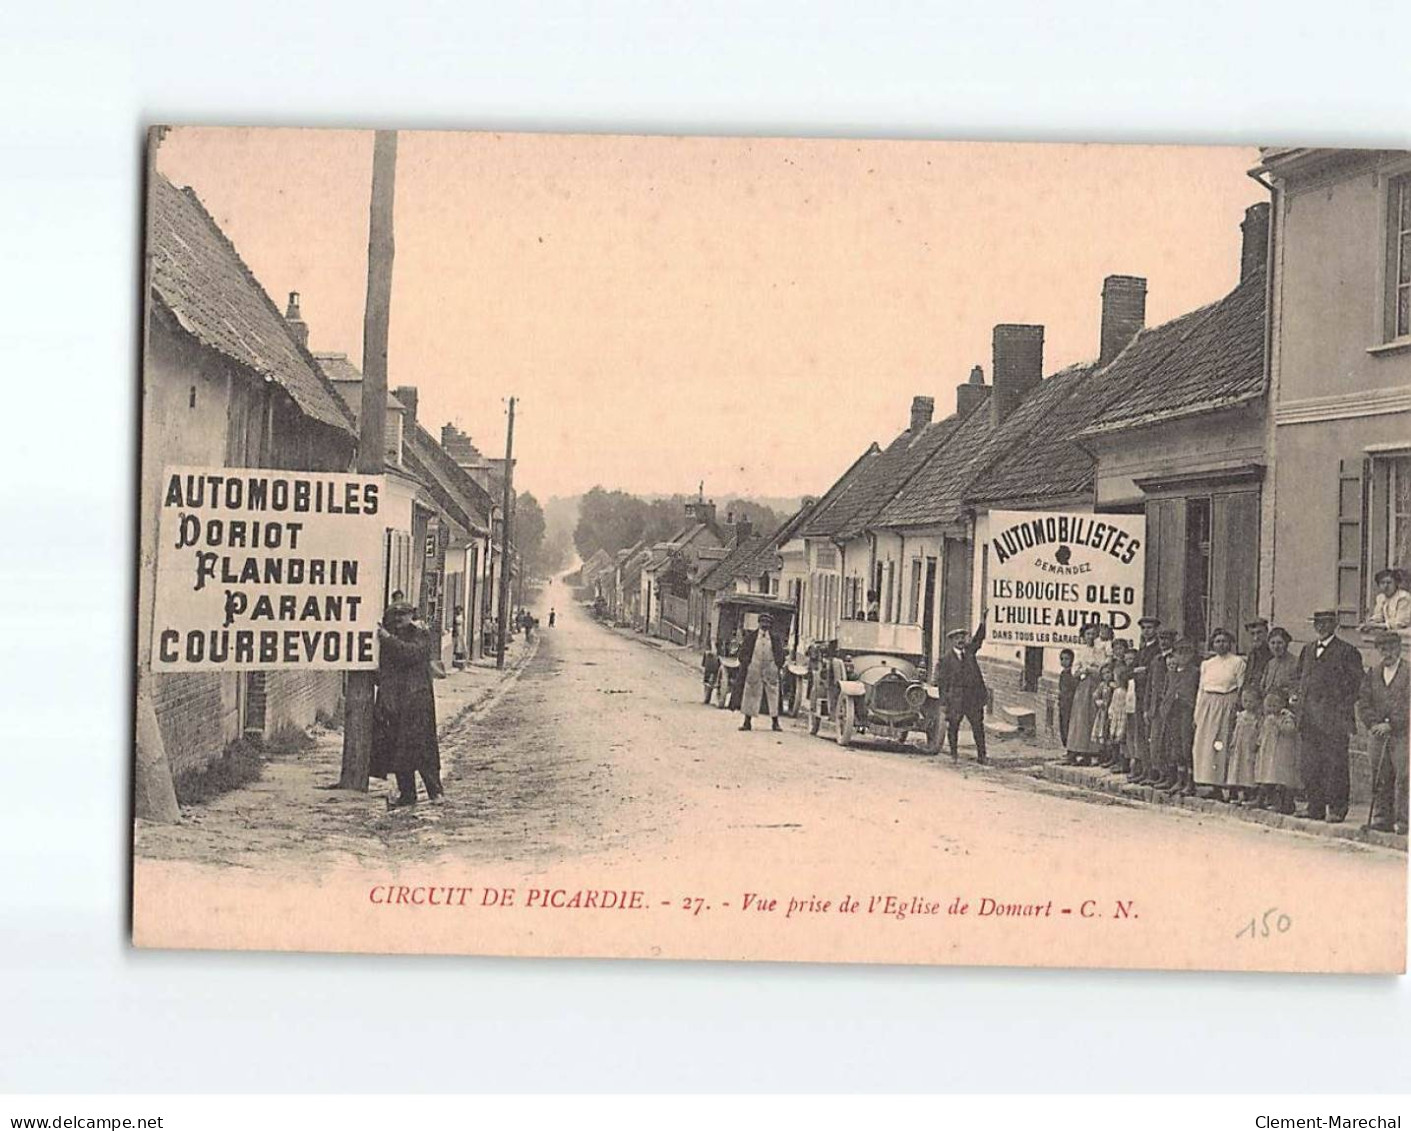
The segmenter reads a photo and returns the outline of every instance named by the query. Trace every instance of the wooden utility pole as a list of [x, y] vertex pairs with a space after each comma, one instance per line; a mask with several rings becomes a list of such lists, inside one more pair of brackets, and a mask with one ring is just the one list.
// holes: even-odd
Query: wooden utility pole
[[507, 622], [510, 582], [509, 570], [513, 528], [512, 491], [513, 457], [512, 453], [516, 398], [510, 396], [508, 404], [508, 421], [504, 468], [501, 581], [498, 607], [497, 668], [503, 668], [505, 659]]
[[[385, 429], [387, 398], [388, 348], [394, 242], [393, 224], [397, 137], [396, 131], [377, 131], [374, 142], [363, 353], [357, 472], [376, 476], [385, 473]], [[367, 791], [372, 747], [375, 673], [370, 671], [349, 671], [346, 683], [344, 739], [339, 789]]]

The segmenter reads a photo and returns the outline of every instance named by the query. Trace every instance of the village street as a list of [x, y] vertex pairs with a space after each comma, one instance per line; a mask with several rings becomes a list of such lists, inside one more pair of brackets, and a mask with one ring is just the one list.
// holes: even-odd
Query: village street
[[619, 885], [644, 886], [647, 877], [672, 877], [672, 893], [728, 900], [749, 891], [780, 898], [875, 892], [952, 891], [1016, 902], [1072, 901], [1134, 898], [1147, 909], [1159, 893], [1200, 901], [1234, 936], [1242, 917], [1277, 907], [1295, 920], [1324, 915], [1326, 930], [1345, 920], [1335, 908], [1372, 909], [1403, 898], [1404, 857], [1393, 851], [1255, 826], [1220, 817], [1140, 805], [1038, 781], [1024, 770], [1015, 745], [997, 750], [998, 769], [926, 756], [919, 747], [857, 745], [847, 750], [787, 719], [784, 734], [738, 732], [739, 715], [701, 704], [699, 674], [646, 641], [605, 627], [565, 600], [518, 672], [483, 704], [453, 720], [442, 708], [447, 800], [389, 814], [379, 781], [369, 796], [332, 793], [316, 788], [335, 775], [339, 748], [333, 734], [313, 750], [272, 763], [262, 781], [190, 810], [182, 826], [139, 825], [136, 854], [204, 872], [230, 867], [302, 878], [337, 867], [509, 866], [519, 875], [592, 874]]

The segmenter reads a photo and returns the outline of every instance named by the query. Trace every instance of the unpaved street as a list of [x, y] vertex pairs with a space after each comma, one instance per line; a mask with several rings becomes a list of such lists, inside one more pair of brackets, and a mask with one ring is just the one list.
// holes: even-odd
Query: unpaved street
[[[405, 875], [494, 870], [521, 883], [573, 883], [648, 889], [658, 906], [686, 908], [667, 953], [715, 953], [739, 932], [744, 896], [786, 901], [894, 894], [1051, 906], [1043, 926], [1007, 922], [980, 958], [1104, 962], [1129, 965], [1286, 963], [1256, 947], [1308, 948], [1309, 959], [1350, 946], [1360, 954], [1374, 930], [1373, 951], [1396, 953], [1402, 937], [1379, 934], [1404, 921], [1405, 856], [1394, 851], [1255, 826], [1218, 816], [1154, 807], [1038, 782], [1001, 753], [1001, 769], [861, 740], [849, 750], [786, 719], [784, 733], [737, 731], [740, 715], [701, 704], [699, 673], [645, 641], [606, 628], [566, 601], [520, 673], [493, 700], [444, 727], [442, 746], [448, 793], [445, 803], [388, 813], [381, 782], [368, 797], [315, 790], [337, 767], [337, 742], [271, 767], [265, 781], [203, 807], [181, 827], [139, 829], [137, 854], [207, 875], [229, 866], [298, 883], [351, 866]], [[742, 936], [739, 954], [806, 958], [855, 945], [868, 957], [886, 957], [885, 939], [843, 941], [789, 922], [789, 932]], [[1113, 918], [1119, 900], [1138, 918], [1078, 946], [1052, 922], [1061, 915]], [[1273, 909], [1286, 938], [1236, 939], [1243, 923]], [[1061, 944], [1034, 954], [1025, 931]], [[936, 941], [936, 959], [958, 943]], [[627, 938], [605, 951], [633, 952]]]

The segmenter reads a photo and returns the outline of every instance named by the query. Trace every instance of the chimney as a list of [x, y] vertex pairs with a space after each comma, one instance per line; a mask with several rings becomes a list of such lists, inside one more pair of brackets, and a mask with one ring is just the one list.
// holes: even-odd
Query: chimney
[[1264, 280], [1267, 262], [1270, 220], [1270, 203], [1261, 201], [1246, 209], [1245, 218], [1241, 225], [1242, 233], [1242, 249], [1240, 283], [1243, 284], [1253, 279]]
[[705, 501], [698, 499], [685, 503], [685, 510], [687, 517], [703, 524], [709, 525], [715, 523], [715, 505], [713, 501]]
[[1038, 325], [1002, 324], [994, 326], [992, 341], [993, 392], [989, 400], [992, 422], [998, 427], [1042, 380], [1044, 326]]
[[956, 412], [962, 416], [968, 415], [973, 408], [984, 401], [991, 390], [985, 384], [982, 366], [976, 365], [972, 369], [967, 383], [956, 387]]
[[746, 518], [742, 517], [734, 523], [734, 545], [738, 546], [744, 544], [751, 536], [753, 531], [752, 522]]
[[298, 341], [300, 345], [306, 348], [308, 344], [309, 330], [307, 324], [302, 320], [300, 308], [300, 296], [298, 291], [291, 291], [289, 295], [285, 318], [292, 336]]
[[1122, 275], [1110, 275], [1104, 279], [1102, 294], [1099, 364], [1105, 366], [1116, 357], [1145, 325], [1146, 278]]
[[397, 386], [393, 391], [394, 395], [405, 407], [407, 411], [406, 415], [409, 422], [413, 424], [417, 421], [418, 391], [416, 386]]
[[934, 397], [918, 395], [913, 397], [911, 404], [909, 431], [915, 434], [920, 432], [932, 421], [934, 412]]

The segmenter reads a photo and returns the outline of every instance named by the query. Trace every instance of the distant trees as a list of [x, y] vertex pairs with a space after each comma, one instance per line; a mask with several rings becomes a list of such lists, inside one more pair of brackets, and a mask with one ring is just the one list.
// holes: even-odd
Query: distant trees
[[[691, 498], [685, 495], [645, 499], [620, 490], [608, 490], [596, 485], [580, 498], [578, 520], [573, 533], [573, 542], [580, 558], [585, 561], [601, 548], [612, 554], [645, 539], [650, 544], [668, 539], [684, 525], [685, 505]], [[717, 519], [723, 526], [728, 515], [749, 519], [756, 533], [772, 532], [786, 517], [766, 505], [745, 499], [731, 499], [725, 506], [717, 508]]]
[[519, 551], [530, 576], [542, 576], [544, 572], [543, 554], [545, 534], [545, 518], [541, 505], [532, 493], [524, 492], [517, 496], [514, 504], [513, 527], [512, 538], [515, 546]]

